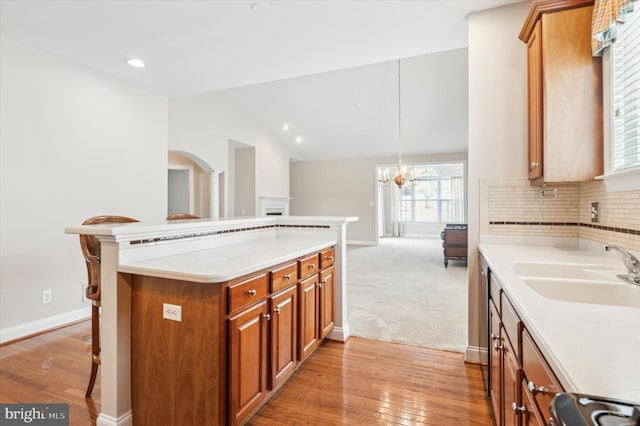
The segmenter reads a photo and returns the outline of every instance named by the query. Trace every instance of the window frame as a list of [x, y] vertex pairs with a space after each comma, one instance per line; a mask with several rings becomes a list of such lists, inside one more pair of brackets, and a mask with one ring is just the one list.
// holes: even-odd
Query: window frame
[[640, 166], [636, 166], [629, 168], [618, 170], [613, 170], [613, 150], [614, 146], [613, 127], [614, 120], [613, 95], [613, 68], [614, 62], [612, 56], [612, 46], [604, 48], [602, 56], [603, 80], [603, 147], [604, 175], [595, 178], [604, 180], [605, 186], [607, 192], [616, 192], [623, 191], [640, 190]]

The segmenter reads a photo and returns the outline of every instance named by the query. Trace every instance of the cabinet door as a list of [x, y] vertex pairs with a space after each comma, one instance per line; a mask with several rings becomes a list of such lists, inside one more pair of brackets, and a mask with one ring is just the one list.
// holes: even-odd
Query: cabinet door
[[293, 373], [296, 364], [297, 356], [297, 286], [293, 286], [288, 289], [270, 298], [271, 328], [271, 343], [270, 388], [272, 389], [285, 380]]
[[299, 330], [298, 357], [301, 361], [315, 349], [319, 342], [318, 309], [318, 295], [317, 286], [319, 282], [318, 275], [316, 274], [302, 281], [298, 284], [299, 304], [299, 320], [298, 324]]
[[521, 384], [522, 406], [522, 426], [547, 426], [540, 413], [537, 409], [531, 392], [528, 388], [526, 380], [522, 380]]
[[[520, 379], [519, 375], [520, 371], [518, 361], [508, 340], [504, 338], [502, 351], [503, 355], [503, 403], [504, 407], [503, 412], [504, 417], [503, 426], [519, 426], [520, 388]], [[503, 327], [502, 331], [505, 335], [505, 330]]]
[[529, 160], [528, 169], [528, 176], [529, 180], [536, 180], [542, 178], [543, 164], [543, 102], [542, 79], [542, 53], [541, 22], [538, 21], [532, 34], [527, 44], [528, 66], [528, 105], [529, 111], [528, 134], [528, 156]]
[[335, 287], [334, 283], [335, 271], [333, 266], [321, 272], [320, 277], [320, 281], [318, 285], [319, 289], [319, 310], [320, 340], [324, 339], [333, 328], [335, 315], [334, 312], [334, 303]]
[[265, 300], [229, 319], [229, 419], [232, 424], [238, 424], [261, 403], [266, 394], [267, 362], [267, 332], [268, 322], [267, 301]]
[[493, 303], [489, 303], [489, 308], [490, 340], [489, 346], [490, 356], [490, 396], [494, 414], [496, 421], [496, 426], [502, 426], [502, 419], [503, 415], [502, 404], [502, 351], [501, 349], [504, 344], [501, 339], [500, 334], [500, 318]]

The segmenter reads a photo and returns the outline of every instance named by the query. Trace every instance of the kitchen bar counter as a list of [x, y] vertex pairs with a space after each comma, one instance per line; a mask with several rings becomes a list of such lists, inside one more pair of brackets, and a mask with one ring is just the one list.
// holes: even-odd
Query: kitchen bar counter
[[[509, 299], [514, 305], [526, 327], [529, 330], [564, 387], [566, 391], [640, 402], [640, 306], [624, 306], [564, 301], [544, 297], [528, 285], [513, 265], [520, 263], [531, 263], [533, 268], [541, 268], [538, 272], [544, 274], [544, 268], [551, 269], [550, 264], [557, 265], [575, 264], [596, 265], [612, 277], [606, 279], [622, 284], [634, 286], [616, 278], [614, 274], [627, 272], [621, 258], [615, 253], [607, 253], [574, 248], [540, 247], [481, 243], [479, 248], [488, 263], [492, 273], [498, 280]], [[562, 285], [561, 281], [552, 285]]]
[[203, 283], [217, 283], [231, 280], [238, 277], [249, 274], [257, 270], [268, 268], [282, 262], [308, 254], [336, 244], [336, 238], [307, 236], [303, 237], [283, 236], [258, 239], [247, 243], [237, 243], [208, 249], [120, 264], [118, 271], [128, 273]]
[[135, 414], [132, 410], [131, 385], [131, 297], [130, 274], [174, 279], [204, 284], [221, 282], [272, 266], [284, 261], [330, 246], [335, 248], [334, 279], [335, 301], [335, 325], [326, 338], [343, 341], [349, 337], [349, 327], [347, 322], [346, 259], [346, 227], [348, 223], [358, 221], [358, 217], [327, 217], [269, 216], [269, 217], [185, 220], [157, 223], [139, 223], [71, 226], [64, 229], [67, 234], [88, 234], [97, 236], [101, 243], [102, 308], [101, 313], [101, 411], [95, 423], [99, 426], [133, 426]]

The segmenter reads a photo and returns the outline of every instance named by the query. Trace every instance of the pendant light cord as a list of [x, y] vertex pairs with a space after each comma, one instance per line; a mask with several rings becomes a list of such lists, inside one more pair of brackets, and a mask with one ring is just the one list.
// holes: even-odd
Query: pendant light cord
[[399, 154], [398, 169], [401, 173], [401, 162], [402, 162], [401, 158], [402, 152], [401, 154], [402, 149], [401, 126], [401, 85], [400, 78], [401, 80], [400, 63], [400, 59], [398, 59], [398, 136]]

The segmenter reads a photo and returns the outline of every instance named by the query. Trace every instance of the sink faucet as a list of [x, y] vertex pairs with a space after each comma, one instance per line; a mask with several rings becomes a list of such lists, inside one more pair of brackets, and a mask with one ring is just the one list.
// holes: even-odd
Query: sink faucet
[[640, 285], [640, 278], [638, 270], [640, 266], [640, 260], [637, 258], [627, 250], [623, 248], [616, 244], [604, 244], [604, 251], [617, 251], [623, 257], [623, 261], [628, 272], [627, 275], [622, 274], [618, 275], [618, 277], [633, 284]]

